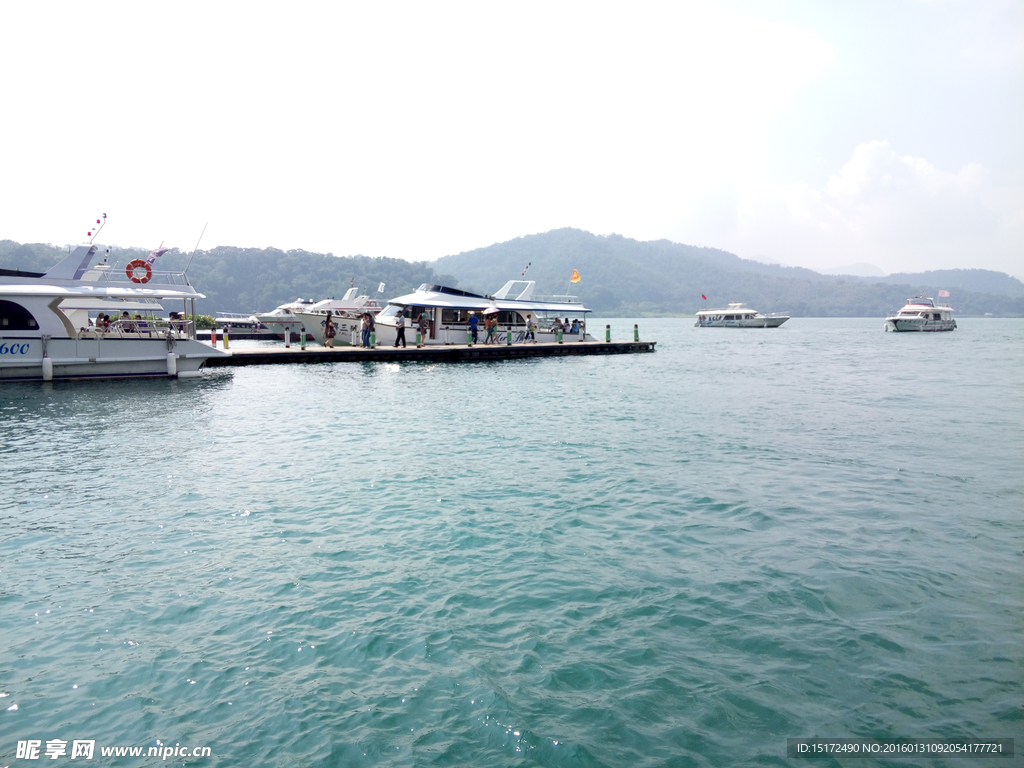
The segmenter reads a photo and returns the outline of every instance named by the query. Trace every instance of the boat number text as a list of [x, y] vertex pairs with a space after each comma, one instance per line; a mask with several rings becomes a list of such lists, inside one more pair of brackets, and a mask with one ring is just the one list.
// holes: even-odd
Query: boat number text
[[19, 354], [23, 355], [28, 353], [30, 347], [30, 343], [18, 344], [10, 344], [4, 343], [0, 345], [0, 355], [15, 354]]

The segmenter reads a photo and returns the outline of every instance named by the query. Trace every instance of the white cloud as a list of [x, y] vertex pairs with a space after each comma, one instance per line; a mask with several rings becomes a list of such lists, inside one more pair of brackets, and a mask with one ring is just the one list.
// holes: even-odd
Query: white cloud
[[955, 172], [939, 169], [925, 159], [898, 154], [886, 141], [873, 141], [856, 146], [848, 162], [818, 189], [802, 182], [781, 186], [756, 181], [738, 185], [735, 225], [730, 232], [719, 234], [726, 248], [732, 248], [742, 255], [765, 255], [786, 263], [811, 267], [829, 268], [852, 262], [868, 262], [890, 272], [985, 265], [1019, 275], [1024, 273], [1022, 256], [1024, 205], [1020, 191], [995, 187], [986, 168], [970, 163]]
[[[109, 243], [152, 247], [160, 242], [190, 250], [207, 221], [203, 245], [263, 246], [427, 259], [565, 225], [645, 239], [666, 238], [823, 267], [866, 261], [891, 271], [973, 263], [1020, 274], [1022, 157], [1019, 124], [1021, 14], [1007, 3], [869, 3], [833, 10], [828, 5], [738, 0], [647, 0], [635, 3], [566, 0], [483, 3], [466, 1], [350, 3], [180, 2], [164, 7], [110, 0], [82, 2], [10, 3], [3, 20], [12, 33], [0, 49], [0, 102], [4, 110], [0, 167], [0, 238], [65, 243], [81, 238], [94, 215], [110, 213]], [[868, 138], [886, 136], [910, 158]]]

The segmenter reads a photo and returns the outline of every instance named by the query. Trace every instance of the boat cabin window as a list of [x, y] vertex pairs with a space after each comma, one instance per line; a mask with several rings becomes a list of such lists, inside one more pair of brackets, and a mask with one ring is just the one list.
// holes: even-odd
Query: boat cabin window
[[0, 330], [38, 330], [38, 325], [35, 319], [29, 311], [19, 304], [10, 301], [0, 300]]
[[932, 317], [935, 320], [939, 320], [941, 319], [941, 315], [938, 313], [934, 313]]
[[469, 316], [469, 310], [465, 309], [443, 308], [442, 311], [442, 318], [441, 320], [443, 324], [451, 324], [464, 323], [468, 322]]
[[433, 309], [421, 306], [410, 305], [405, 308], [404, 316], [415, 323], [419, 318], [421, 314], [425, 314], [428, 321], [433, 322]]

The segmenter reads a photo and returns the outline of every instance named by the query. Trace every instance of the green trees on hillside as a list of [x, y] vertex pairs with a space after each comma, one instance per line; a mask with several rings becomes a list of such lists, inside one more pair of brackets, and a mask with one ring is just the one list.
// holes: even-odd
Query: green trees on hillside
[[678, 244], [665, 240], [642, 242], [616, 235], [600, 236], [571, 228], [536, 234], [436, 260], [435, 268], [458, 276], [467, 290], [492, 291], [509, 279], [518, 277], [529, 262], [527, 278], [536, 280], [538, 293], [565, 293], [573, 268], [581, 273], [582, 281], [570, 288], [588, 306], [605, 316], [690, 315], [703, 308], [723, 307], [731, 302], [743, 302], [763, 312], [788, 312], [795, 316], [881, 316], [905, 303], [906, 298], [924, 290], [937, 300], [939, 288], [952, 292], [949, 302], [960, 314], [1024, 315], [1024, 284], [1004, 274], [983, 270], [952, 270], [882, 279], [824, 275], [807, 269], [753, 262], [717, 249]]
[[[703, 308], [723, 307], [730, 302], [743, 302], [763, 312], [787, 312], [795, 316], [883, 316], [922, 290], [938, 300], [940, 288], [951, 292], [948, 301], [960, 315], [981, 314], [1024, 316], [1024, 283], [1002, 273], [975, 269], [949, 270], [874, 278], [823, 275], [811, 270], [752, 262], [721, 250], [684, 245], [665, 240], [642, 242], [616, 235], [600, 236], [574, 229], [561, 229], [516, 239], [429, 262], [359, 256], [338, 257], [299, 250], [249, 249], [223, 246], [196, 253], [187, 272], [191, 283], [208, 298], [196, 303], [201, 313], [266, 311], [297, 298], [340, 298], [353, 284], [363, 293], [382, 300], [410, 292], [423, 283], [440, 283], [483, 294], [494, 293], [509, 279], [537, 280], [537, 294], [573, 294], [596, 313], [603, 316], [690, 315]], [[66, 255], [66, 249], [0, 240], [0, 267], [43, 272]], [[181, 271], [189, 262], [189, 255], [173, 249], [155, 262], [156, 269]], [[148, 255], [143, 249], [113, 249], [109, 262], [120, 265]], [[583, 281], [573, 285], [570, 280], [574, 268], [580, 272]], [[380, 283], [386, 284], [383, 294], [376, 292]]]

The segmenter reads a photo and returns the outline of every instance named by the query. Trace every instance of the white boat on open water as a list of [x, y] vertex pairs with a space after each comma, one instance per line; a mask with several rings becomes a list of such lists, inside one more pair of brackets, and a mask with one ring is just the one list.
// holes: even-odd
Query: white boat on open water
[[[205, 298], [190, 285], [186, 274], [153, 270], [154, 257], [133, 260], [123, 267], [107, 263], [109, 248], [93, 244], [96, 235], [90, 232], [91, 240], [70, 250], [69, 255], [44, 273], [0, 269], [0, 381], [144, 377], [196, 377], [208, 359], [227, 354], [195, 339], [195, 299]], [[182, 308], [182, 316], [163, 320], [164, 306]]]
[[789, 319], [789, 315], [779, 313], [761, 314], [742, 303], [730, 303], [727, 309], [715, 309], [703, 310], [696, 313], [697, 320], [694, 327], [764, 328], [774, 328], [780, 326]]
[[924, 297], [923, 292], [919, 296], [906, 299], [908, 303], [895, 312], [890, 312], [886, 319], [884, 327], [886, 331], [902, 332], [907, 331], [929, 332], [940, 331], [951, 331], [957, 328], [957, 323], [952, 317], [953, 310], [948, 305], [936, 306], [932, 298]]
[[583, 306], [575, 296], [561, 295], [546, 297], [534, 295], [535, 281], [511, 280], [493, 295], [482, 295], [440, 285], [424, 284], [412, 293], [389, 300], [386, 307], [376, 316], [376, 340], [379, 345], [394, 345], [397, 337], [398, 311], [402, 312], [401, 322], [405, 329], [406, 343], [415, 343], [419, 317], [424, 314], [426, 329], [423, 344], [467, 344], [472, 326], [472, 318], [477, 318], [477, 343], [486, 342], [485, 320], [492, 315], [497, 323], [493, 339], [498, 343], [507, 344], [507, 334], [512, 333], [512, 343], [536, 342], [543, 343], [557, 342], [560, 328], [563, 341], [595, 341], [594, 337], [586, 333], [586, 317], [592, 311]]

